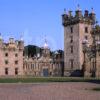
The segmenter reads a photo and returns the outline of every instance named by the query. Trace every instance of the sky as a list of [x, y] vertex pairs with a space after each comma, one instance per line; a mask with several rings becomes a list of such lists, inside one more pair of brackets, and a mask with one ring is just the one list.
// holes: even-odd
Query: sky
[[18, 38], [19, 40], [22, 36], [26, 46], [27, 45], [29, 44], [36, 45], [42, 47], [44, 43], [44, 40], [47, 39], [48, 44], [51, 49], [53, 50], [62, 49], [63, 51], [64, 45], [64, 30], [62, 24], [62, 19], [61, 15], [63, 14], [64, 10], [65, 7], [68, 12], [68, 10], [72, 10], [74, 15], [74, 11], [77, 9], [77, 5], [79, 4], [82, 11], [86, 10], [86, 9], [90, 11], [91, 13], [91, 8], [93, 7], [96, 14], [97, 19], [100, 23], [100, 15], [99, 11], [100, 7], [99, 8], [100, 2], [100, 0], [0, 0], [0, 33], [1, 33], [3, 38], [5, 41], [6, 42], [11, 37], [15, 38], [17, 40]]

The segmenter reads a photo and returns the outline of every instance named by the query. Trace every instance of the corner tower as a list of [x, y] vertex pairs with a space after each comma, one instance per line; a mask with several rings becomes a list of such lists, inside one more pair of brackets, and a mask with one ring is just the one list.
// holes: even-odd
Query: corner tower
[[93, 10], [93, 8], [91, 13], [88, 12], [88, 10], [85, 10], [85, 12], [83, 16], [81, 9], [80, 11], [79, 5], [78, 8], [75, 12], [75, 16], [72, 15], [72, 11], [69, 11], [67, 15], [66, 10], [64, 10], [64, 14], [62, 16], [62, 24], [64, 27], [64, 75], [66, 76], [75, 75], [73, 76], [78, 75], [79, 75], [78, 71], [80, 72], [82, 68], [83, 60], [82, 44], [82, 42], [84, 38], [88, 40], [89, 42], [89, 46], [92, 42], [91, 35], [90, 33], [95, 22], [95, 14]]

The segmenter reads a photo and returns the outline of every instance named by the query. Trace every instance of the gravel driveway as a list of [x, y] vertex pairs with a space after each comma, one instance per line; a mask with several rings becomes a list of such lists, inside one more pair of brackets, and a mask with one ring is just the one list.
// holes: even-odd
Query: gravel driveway
[[83, 83], [77, 82], [75, 83], [68, 82], [64, 83], [44, 83], [28, 84], [20, 84], [22, 83], [14, 84], [0, 84], [0, 100], [100, 100], [100, 92], [90, 90], [92, 89], [90, 88], [99, 87], [100, 87], [100, 84], [87, 83]]

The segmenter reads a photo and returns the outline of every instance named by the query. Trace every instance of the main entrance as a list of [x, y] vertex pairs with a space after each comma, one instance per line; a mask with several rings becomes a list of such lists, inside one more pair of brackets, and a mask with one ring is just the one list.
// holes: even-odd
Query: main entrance
[[48, 69], [43, 69], [43, 76], [46, 77], [48, 76]]

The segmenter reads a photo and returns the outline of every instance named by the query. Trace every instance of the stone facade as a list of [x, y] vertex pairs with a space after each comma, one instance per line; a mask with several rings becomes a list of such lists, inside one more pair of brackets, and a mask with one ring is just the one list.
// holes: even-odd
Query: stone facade
[[59, 58], [58, 59], [54, 59], [51, 55], [50, 57], [50, 50], [47, 44], [48, 43], [45, 43], [42, 51], [42, 55], [37, 54], [39, 55], [38, 56], [32, 57], [28, 57], [23, 55], [24, 47], [24, 42], [23, 40], [17, 41], [16, 41], [12, 38], [10, 38], [8, 43], [5, 43], [0, 35], [0, 76], [26, 76], [28, 75], [33, 76], [37, 76], [35, 77], [40, 76], [38, 77], [43, 76], [61, 76], [62, 74], [62, 65]]
[[1, 37], [0, 39], [0, 76], [5, 76], [9, 75], [10, 76], [23, 75], [23, 57], [24, 43], [23, 41], [16, 41], [12, 38], [10, 38], [8, 43], [4, 43], [3, 39]]
[[41, 57], [39, 53], [37, 57], [28, 57], [30, 58], [26, 57], [24, 59], [24, 70], [23, 68], [24, 72], [25, 75], [30, 75], [34, 76], [38, 77], [37, 76], [41, 77], [42, 76], [46, 77], [49, 76], [61, 76], [62, 74], [62, 67], [63, 67], [61, 62], [60, 62], [59, 58], [55, 60], [54, 60], [52, 56], [50, 56], [50, 50], [47, 46], [46, 43], [42, 49], [44, 49], [42, 51], [42, 53]]
[[96, 26], [92, 29], [91, 33], [94, 39], [93, 38], [92, 46], [91, 44], [88, 48], [87, 54], [86, 52], [86, 56], [85, 59], [86, 57], [86, 62], [84, 68], [85, 66], [84, 75], [86, 77], [92, 77], [90, 76], [95, 77], [100, 77], [100, 26], [98, 25], [94, 25]]
[[75, 16], [73, 16], [70, 10], [68, 14], [67, 14], [65, 10], [64, 13], [62, 16], [62, 23], [64, 27], [64, 64], [65, 62], [64, 67], [64, 75], [67, 76], [74, 75], [72, 76], [77, 76], [81, 75], [81, 72], [83, 64], [84, 59], [83, 55], [83, 51], [82, 42], [84, 39], [84, 38], [88, 40], [88, 45], [91, 45], [92, 43], [92, 38], [91, 34], [90, 34], [95, 21], [95, 15], [93, 11], [93, 9], [91, 13], [90, 13], [86, 10], [84, 14], [85, 15], [83, 15], [81, 10], [79, 9], [78, 8], [75, 12]]

